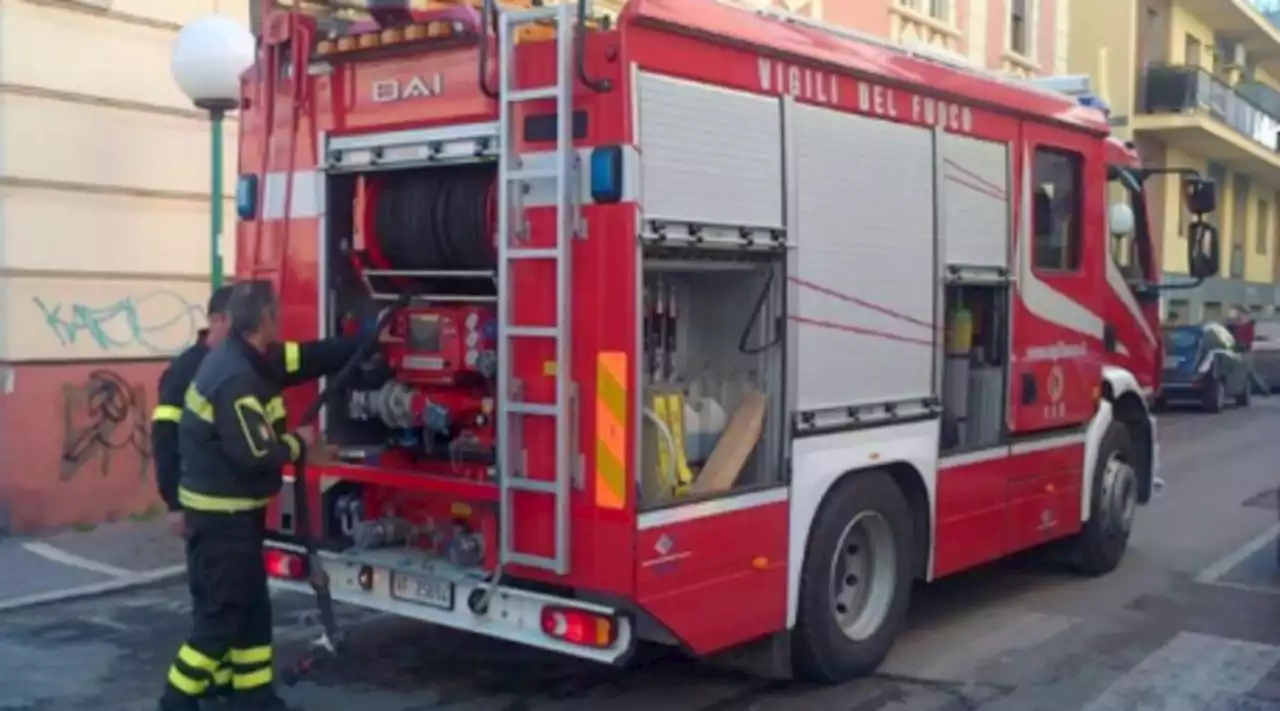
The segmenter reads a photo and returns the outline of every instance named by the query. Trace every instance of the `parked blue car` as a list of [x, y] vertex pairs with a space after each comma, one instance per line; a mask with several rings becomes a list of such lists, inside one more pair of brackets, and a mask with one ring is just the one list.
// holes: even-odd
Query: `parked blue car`
[[1218, 323], [1209, 322], [1204, 324], [1167, 326], [1163, 329], [1165, 356], [1159, 401], [1161, 405], [1184, 404], [1195, 404], [1212, 413], [1220, 412], [1231, 399], [1239, 406], [1248, 407], [1251, 395], [1250, 368], [1240, 351], [1240, 347], [1227, 328]]

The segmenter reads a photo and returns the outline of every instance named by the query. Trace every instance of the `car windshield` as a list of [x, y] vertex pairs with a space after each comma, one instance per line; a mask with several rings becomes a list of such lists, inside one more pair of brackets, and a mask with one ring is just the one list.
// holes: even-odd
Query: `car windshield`
[[1184, 353], [1196, 349], [1199, 345], [1202, 335], [1201, 330], [1197, 327], [1178, 327], [1180, 328], [1165, 329], [1163, 336], [1165, 350], [1172, 352]]

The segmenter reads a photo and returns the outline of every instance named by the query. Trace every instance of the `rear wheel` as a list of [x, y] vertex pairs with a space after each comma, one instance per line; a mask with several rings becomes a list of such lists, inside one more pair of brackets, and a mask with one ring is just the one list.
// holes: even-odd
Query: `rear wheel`
[[1208, 388], [1204, 391], [1203, 398], [1203, 406], [1206, 412], [1213, 413], [1219, 413], [1224, 409], [1226, 401], [1226, 390], [1224, 381], [1220, 378], [1215, 378]]
[[1078, 570], [1088, 575], [1102, 575], [1110, 572], [1118, 566], [1125, 553], [1137, 507], [1138, 483], [1136, 464], [1137, 460], [1128, 429], [1123, 422], [1116, 421], [1111, 423], [1102, 440], [1093, 478], [1089, 520], [1072, 541], [1072, 559]]
[[797, 629], [794, 635], [793, 661], [797, 677], [821, 683], [837, 683], [875, 670], [887, 655], [907, 610], [912, 580], [912, 518], [906, 499], [890, 476], [882, 471], [854, 474], [836, 486], [821, 505], [811, 531], [801, 575]]

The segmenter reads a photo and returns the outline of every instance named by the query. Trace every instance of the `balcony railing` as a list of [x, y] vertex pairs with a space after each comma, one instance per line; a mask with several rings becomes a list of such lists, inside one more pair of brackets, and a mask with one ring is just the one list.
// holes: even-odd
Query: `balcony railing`
[[1184, 113], [1210, 115], [1238, 133], [1270, 151], [1280, 152], [1280, 116], [1269, 113], [1221, 79], [1198, 67], [1186, 66], [1152, 66], [1145, 71], [1140, 88], [1140, 111], [1147, 114]]

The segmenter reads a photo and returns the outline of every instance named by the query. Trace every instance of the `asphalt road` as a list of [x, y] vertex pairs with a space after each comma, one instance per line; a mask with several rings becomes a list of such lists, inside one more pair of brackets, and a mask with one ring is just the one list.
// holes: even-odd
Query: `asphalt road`
[[[1280, 709], [1280, 582], [1274, 570], [1277, 518], [1274, 488], [1280, 481], [1280, 398], [1219, 415], [1175, 414], [1162, 418], [1161, 440], [1167, 486], [1157, 501], [1141, 510], [1129, 553], [1120, 570], [1102, 579], [1079, 579], [1028, 560], [1017, 560], [918, 589], [908, 631], [879, 675], [840, 687], [821, 689], [760, 680], [715, 669], [666, 653], [646, 654], [632, 670], [610, 669], [344, 609], [353, 637], [347, 665], [284, 692], [294, 703], [313, 711], [561, 711], [607, 708], [611, 711], [1075, 711], [1207, 711]], [[181, 584], [0, 615], [0, 711], [138, 711], [152, 709], [171, 655], [185, 632], [188, 610]], [[277, 600], [278, 635], [286, 657], [310, 635], [308, 598], [283, 594]]]

